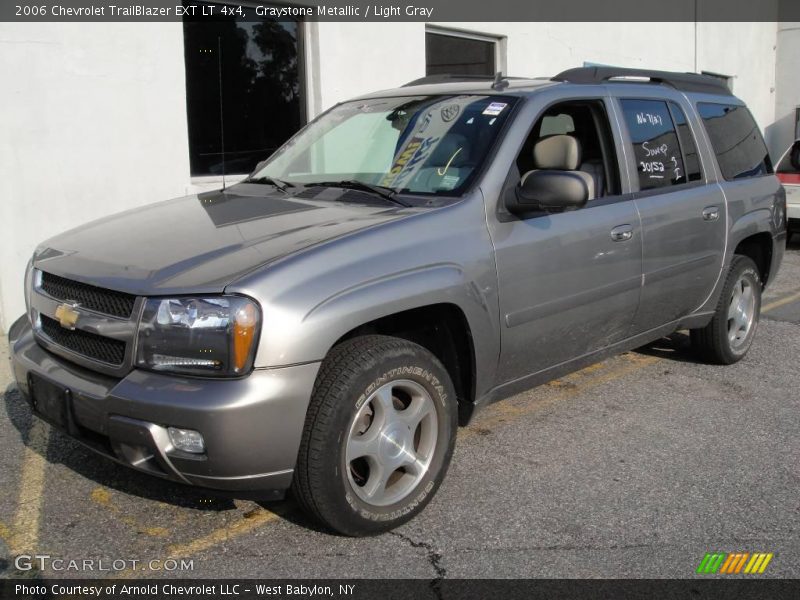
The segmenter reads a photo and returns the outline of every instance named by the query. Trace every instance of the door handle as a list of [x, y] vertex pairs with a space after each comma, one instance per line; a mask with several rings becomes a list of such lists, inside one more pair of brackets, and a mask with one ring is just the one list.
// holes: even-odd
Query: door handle
[[716, 221], [719, 217], [719, 208], [716, 206], [710, 206], [705, 208], [704, 208], [702, 212], [702, 216], [705, 221]]
[[610, 233], [612, 241], [627, 241], [631, 239], [633, 235], [633, 226], [626, 224], [624, 225], [620, 225], [613, 228]]

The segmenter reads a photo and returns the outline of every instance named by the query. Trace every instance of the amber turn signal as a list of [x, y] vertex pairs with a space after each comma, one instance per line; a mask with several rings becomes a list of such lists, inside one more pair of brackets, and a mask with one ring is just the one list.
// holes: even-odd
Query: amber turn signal
[[233, 332], [234, 356], [234, 371], [238, 373], [242, 372], [247, 364], [255, 337], [255, 333], [258, 321], [258, 318], [255, 306], [250, 303], [246, 303], [239, 308], [235, 315]]

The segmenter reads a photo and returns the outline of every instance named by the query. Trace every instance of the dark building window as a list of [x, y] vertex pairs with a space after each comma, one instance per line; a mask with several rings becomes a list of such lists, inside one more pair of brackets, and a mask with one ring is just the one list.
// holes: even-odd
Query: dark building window
[[297, 21], [251, 16], [248, 21], [236, 16], [223, 16], [220, 9], [223, 4], [215, 4], [215, 20], [183, 18], [184, 34], [190, 162], [192, 176], [200, 176], [250, 172], [258, 162], [266, 158], [301, 127], [304, 121], [304, 112], [301, 100], [300, 26]]
[[496, 42], [428, 32], [426, 36], [426, 75], [448, 74], [493, 76], [496, 71], [495, 56]]

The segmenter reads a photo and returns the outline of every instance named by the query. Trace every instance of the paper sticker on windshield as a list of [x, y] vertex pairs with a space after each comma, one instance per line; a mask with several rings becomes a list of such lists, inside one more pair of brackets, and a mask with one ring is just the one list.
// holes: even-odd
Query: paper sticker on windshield
[[484, 115], [496, 116], [500, 114], [504, 109], [507, 105], [506, 103], [492, 102], [486, 107], [482, 113]]
[[456, 175], [447, 175], [442, 178], [440, 183], [439, 188], [445, 190], [450, 190], [456, 187], [459, 182], [460, 177]]

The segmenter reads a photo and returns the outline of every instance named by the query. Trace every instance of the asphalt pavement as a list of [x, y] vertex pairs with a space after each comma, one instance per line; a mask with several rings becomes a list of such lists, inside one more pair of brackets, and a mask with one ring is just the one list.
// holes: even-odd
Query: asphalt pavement
[[[762, 577], [800, 577], [800, 367], [800, 243], [790, 245], [781, 273], [764, 298], [764, 310], [754, 345], [745, 360], [728, 368], [697, 363], [687, 350], [687, 336], [681, 332], [641, 350], [624, 354], [486, 408], [469, 427], [460, 429], [453, 463], [438, 496], [417, 519], [389, 534], [367, 539], [347, 539], [318, 530], [290, 500], [271, 504], [217, 498], [197, 490], [148, 477], [100, 458], [34, 419], [11, 382], [5, 345], [0, 346], [0, 490], [0, 570], [7, 576], [36, 577], [47, 576], [328, 578], [551, 577], [692, 577], [705, 552], [769, 552], [775, 555]], [[44, 554], [56, 559], [93, 561], [94, 571], [58, 571], [32, 560], [31, 569], [15, 570], [14, 556]]]

